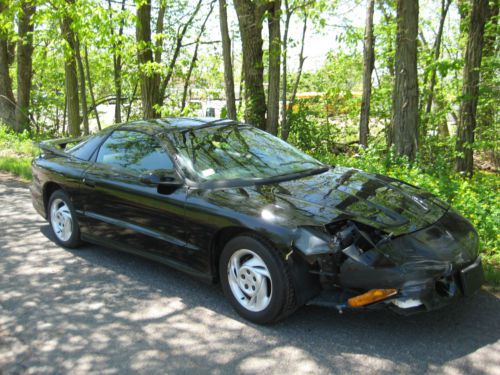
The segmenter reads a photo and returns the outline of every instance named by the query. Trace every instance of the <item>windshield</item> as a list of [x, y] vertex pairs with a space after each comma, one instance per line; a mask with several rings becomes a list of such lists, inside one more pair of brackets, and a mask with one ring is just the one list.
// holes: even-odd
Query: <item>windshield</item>
[[196, 129], [192, 129], [173, 134], [178, 152], [178, 160], [181, 165], [188, 173], [204, 180], [260, 179], [268, 178], [313, 170], [325, 167], [322, 163], [296, 149], [282, 140], [252, 126], [242, 126], [226, 125]]

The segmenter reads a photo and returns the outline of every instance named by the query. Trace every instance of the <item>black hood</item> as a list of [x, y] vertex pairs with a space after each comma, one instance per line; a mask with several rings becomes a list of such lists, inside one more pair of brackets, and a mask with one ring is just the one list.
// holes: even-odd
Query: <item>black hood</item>
[[432, 195], [406, 183], [383, 176], [371, 174], [359, 170], [340, 167], [333, 167], [325, 172], [297, 179], [273, 183], [242, 187], [235, 187], [213, 190], [207, 193], [207, 199], [217, 205], [227, 207], [242, 213], [261, 217], [266, 220], [290, 227], [305, 225], [323, 226], [339, 220], [350, 219], [396, 235], [413, 232], [436, 222], [448, 210], [448, 206]]

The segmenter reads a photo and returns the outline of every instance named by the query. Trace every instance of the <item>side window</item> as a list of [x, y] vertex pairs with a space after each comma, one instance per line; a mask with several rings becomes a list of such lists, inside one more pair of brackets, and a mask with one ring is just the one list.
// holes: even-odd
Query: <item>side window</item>
[[116, 166], [127, 169], [133, 172], [142, 173], [148, 171], [170, 169], [174, 168], [171, 160], [161, 146], [158, 140], [153, 137], [140, 132], [132, 131], [117, 130], [112, 133], [99, 149], [96, 162]]

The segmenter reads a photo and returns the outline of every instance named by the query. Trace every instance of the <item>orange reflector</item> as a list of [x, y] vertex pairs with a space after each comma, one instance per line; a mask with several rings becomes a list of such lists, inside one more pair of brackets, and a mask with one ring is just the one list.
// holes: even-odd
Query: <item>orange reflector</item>
[[363, 306], [379, 301], [383, 300], [393, 295], [397, 294], [397, 289], [373, 289], [365, 293], [348, 299], [348, 305], [351, 307], [359, 307]]

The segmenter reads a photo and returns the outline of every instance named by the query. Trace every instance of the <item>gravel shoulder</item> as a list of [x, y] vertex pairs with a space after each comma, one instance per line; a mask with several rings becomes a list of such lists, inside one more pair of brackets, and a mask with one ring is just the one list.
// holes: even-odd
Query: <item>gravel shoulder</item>
[[0, 171], [0, 374], [98, 373], [103, 374], [152, 373], [279, 373], [385, 373], [500, 374], [500, 298], [485, 290], [459, 304], [435, 312], [408, 317], [397, 316], [387, 311], [363, 313], [339, 313], [326, 308], [304, 307], [288, 319], [276, 325], [263, 327], [250, 324], [238, 317], [225, 300], [218, 286], [204, 284], [172, 269], [135, 256], [89, 244], [77, 250], [64, 249], [54, 243], [47, 223], [32, 209], [28, 185]]

